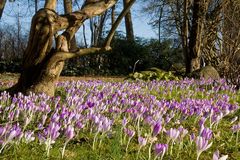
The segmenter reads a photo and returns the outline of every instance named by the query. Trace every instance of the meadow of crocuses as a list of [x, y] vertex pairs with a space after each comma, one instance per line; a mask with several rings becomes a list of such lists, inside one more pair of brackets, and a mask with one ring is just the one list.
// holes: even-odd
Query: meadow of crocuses
[[156, 81], [146, 82], [138, 81], [133, 82], [129, 81], [119, 82], [87, 81], [80, 81], [62, 82], [58, 83], [56, 97], [49, 97], [43, 94], [39, 95], [31, 94], [27, 96], [20, 94], [11, 98], [8, 93], [2, 92], [0, 96], [0, 159], [61, 159], [98, 160], [113, 159], [117, 160], [128, 159], [145, 159], [150, 160], [161, 159], [189, 159], [216, 160], [233, 159], [240, 160], [240, 112], [239, 108], [240, 100], [240, 91], [234, 89], [234, 86], [228, 86], [224, 80], [219, 81], [186, 79], [179, 81]]

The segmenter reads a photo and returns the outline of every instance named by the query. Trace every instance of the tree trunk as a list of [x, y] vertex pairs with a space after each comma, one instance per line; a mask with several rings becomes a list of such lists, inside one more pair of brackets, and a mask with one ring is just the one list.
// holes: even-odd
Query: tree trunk
[[192, 66], [189, 66], [191, 59], [190, 61], [190, 57], [188, 53], [188, 46], [189, 30], [189, 17], [188, 19], [189, 11], [188, 9], [189, 5], [189, 0], [184, 0], [184, 4], [183, 17], [183, 21], [181, 31], [182, 44], [184, 56], [185, 56], [185, 60], [186, 68], [190, 68]]
[[186, 62], [186, 73], [189, 73], [194, 71], [200, 69], [200, 60], [201, 52], [202, 36], [204, 24], [204, 20], [206, 13], [206, 9], [208, 6], [208, 0], [206, 1], [198, 0], [194, 0], [193, 3], [193, 9], [192, 24], [190, 32], [189, 43], [189, 58], [189, 62]]
[[[134, 40], [134, 35], [133, 26], [131, 12], [130, 10], [125, 17], [125, 22], [126, 34], [127, 40], [132, 41]], [[123, 0], [124, 7], [126, 7], [130, 1], [131, 0]]]
[[1, 0], [0, 3], [0, 19], [1, 19], [3, 12], [6, 2], [6, 0]]
[[[108, 3], [104, 0], [93, 3], [83, 5], [80, 11], [64, 15], [58, 15], [55, 11], [56, 4], [57, 0], [46, 0], [44, 8], [39, 10], [32, 19], [31, 28], [27, 47], [24, 54], [23, 59], [23, 64], [22, 66], [23, 70], [17, 83], [12, 87], [7, 90], [10, 94], [14, 94], [20, 92], [27, 94], [31, 92], [38, 93], [44, 93], [50, 96], [54, 96], [56, 82], [57, 82], [64, 65], [65, 60], [79, 56], [83, 56], [89, 54], [94, 54], [100, 51], [106, 51], [110, 49], [110, 45], [114, 32], [119, 25], [121, 20], [126, 14], [129, 10], [132, 5], [136, 0], [132, 0], [129, 4], [122, 12], [119, 16], [109, 33], [103, 47], [99, 48], [94, 48], [78, 49], [73, 52], [69, 52], [69, 43], [77, 31], [86, 19], [99, 15], [105, 12], [107, 9], [112, 7], [116, 2], [116, 0], [108, 0]], [[56, 45], [53, 49], [53, 38], [56, 33], [65, 29], [65, 31], [60, 35], [55, 38], [55, 43]]]

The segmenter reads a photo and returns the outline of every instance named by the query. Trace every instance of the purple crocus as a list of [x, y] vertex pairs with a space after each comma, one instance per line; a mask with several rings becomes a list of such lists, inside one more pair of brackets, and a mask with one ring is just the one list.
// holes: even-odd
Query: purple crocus
[[153, 128], [153, 137], [157, 136], [160, 132], [162, 128], [162, 126], [160, 122], [156, 122], [156, 123]]
[[213, 160], [226, 160], [228, 157], [228, 155], [223, 155], [221, 158], [220, 155], [219, 150], [218, 150], [214, 152], [213, 156]]
[[188, 130], [184, 128], [183, 128], [181, 125], [178, 129], [180, 133], [180, 138], [182, 139], [188, 134]]
[[135, 131], [127, 128], [124, 129], [125, 133], [129, 136], [128, 142], [126, 148], [126, 154], [128, 150], [128, 147], [132, 138], [134, 137], [135, 133]]
[[155, 151], [156, 157], [157, 157], [161, 155], [161, 160], [162, 160], [164, 155], [166, 152], [168, 148], [168, 144], [156, 144], [155, 147]]
[[167, 134], [170, 138], [171, 139], [174, 141], [179, 137], [180, 133], [180, 131], [176, 129], [170, 128], [171, 129], [166, 132]]
[[[19, 124], [17, 124], [13, 126], [9, 131], [5, 130], [6, 137], [2, 140], [2, 146], [0, 150], [0, 154], [1, 153], [5, 146], [9, 143], [15, 140], [20, 140], [22, 136], [23, 135], [20, 127], [19, 128]], [[4, 130], [3, 128], [1, 132], [5, 131]], [[9, 126], [6, 126], [7, 130]]]
[[147, 143], [147, 139], [142, 137], [138, 137], [138, 141], [140, 146], [145, 146]]
[[135, 135], [135, 131], [127, 128], [124, 129], [124, 130], [127, 135], [131, 138]]
[[26, 131], [24, 134], [24, 138], [26, 142], [27, 143], [31, 142], [35, 140], [34, 133], [33, 131]]
[[191, 145], [192, 143], [195, 139], [196, 137], [194, 133], [190, 134], [190, 138], [189, 136], [190, 139]]
[[220, 155], [219, 150], [218, 150], [214, 152], [213, 156], [213, 160], [226, 160], [228, 157], [228, 155], [223, 155], [221, 158]]
[[240, 123], [236, 125], [233, 125], [231, 129], [233, 132], [237, 132], [240, 131]]
[[122, 125], [124, 129], [125, 128], [128, 122], [126, 117], [124, 117], [122, 121]]
[[68, 126], [65, 131], [65, 135], [67, 138], [67, 139], [63, 147], [62, 152], [62, 159], [64, 157], [64, 153], [65, 153], [66, 146], [68, 143], [75, 135], [73, 126], [69, 125]]
[[201, 128], [200, 135], [201, 136], [208, 140], [210, 140], [211, 139], [213, 134], [211, 129], [207, 128], [203, 128], [205, 127]]
[[65, 131], [65, 135], [68, 140], [71, 140], [75, 135], [74, 131], [74, 127], [70, 125], [68, 126], [67, 127]]
[[155, 147], [155, 151], [156, 155], [164, 154], [168, 148], [168, 144], [156, 144]]
[[59, 134], [60, 136], [59, 130], [60, 132], [60, 125], [58, 123], [52, 122], [51, 122], [48, 127], [47, 129], [48, 135], [49, 135], [51, 140], [56, 140], [54, 139], [58, 138]]
[[211, 147], [212, 143], [212, 141], [209, 145], [208, 142], [209, 142], [206, 138], [199, 136], [197, 137], [195, 143], [196, 141], [197, 153], [197, 160], [198, 160], [202, 152], [206, 150]]

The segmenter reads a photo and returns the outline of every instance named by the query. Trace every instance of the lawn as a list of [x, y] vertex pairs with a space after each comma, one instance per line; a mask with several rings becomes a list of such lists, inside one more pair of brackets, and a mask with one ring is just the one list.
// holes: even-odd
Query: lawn
[[240, 160], [240, 139], [239, 135], [240, 127], [240, 112], [239, 108], [240, 102], [240, 91], [234, 90], [234, 86], [228, 86], [224, 80], [216, 81], [197, 80], [187, 79], [179, 81], [150, 81], [152, 82], [113, 80], [98, 80], [62, 81], [58, 83], [56, 97], [49, 97], [45, 95], [37, 95], [33, 94], [26, 96], [20, 94], [12, 98], [5, 92], [1, 93], [0, 100], [0, 159], [57, 159], [102, 160], [111, 159], [120, 160], [124, 159], [128, 160], [137, 159], [198, 159], [202, 160], [226, 158]]

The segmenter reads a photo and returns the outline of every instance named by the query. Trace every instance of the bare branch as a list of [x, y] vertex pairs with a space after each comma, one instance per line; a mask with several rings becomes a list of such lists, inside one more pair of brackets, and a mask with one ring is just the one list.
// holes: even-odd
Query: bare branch
[[110, 8], [115, 5], [118, 0], [101, 0], [94, 2], [87, 0], [86, 1], [86, 2], [83, 6], [81, 10], [81, 11], [85, 14], [90, 18], [95, 16], [98, 15], [102, 14], [104, 12], [109, 8]]
[[55, 10], [56, 9], [57, 1], [58, 0], [46, 0], [45, 3], [44, 8], [50, 9], [51, 10]]
[[114, 35], [117, 28], [121, 22], [122, 20], [129, 11], [131, 7], [134, 3], [136, 0], [131, 0], [126, 6], [120, 14], [114, 23], [108, 35], [104, 44], [105, 49], [106, 48], [110, 48], [110, 45]]

